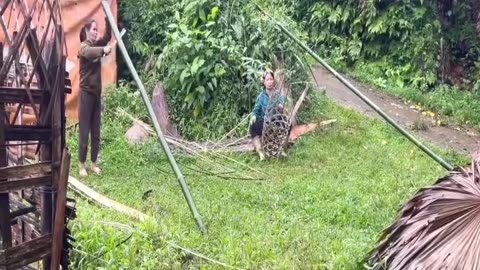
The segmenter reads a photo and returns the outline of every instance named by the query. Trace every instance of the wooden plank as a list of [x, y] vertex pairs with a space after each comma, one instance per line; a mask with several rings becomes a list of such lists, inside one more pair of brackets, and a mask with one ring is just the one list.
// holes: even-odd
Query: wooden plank
[[21, 208], [11, 212], [10, 214], [10, 218], [13, 219], [15, 219], [20, 216], [25, 215], [29, 213], [31, 213], [36, 211], [36, 207], [34, 206], [29, 206], [31, 207]]
[[65, 224], [65, 210], [67, 199], [67, 191], [69, 172], [70, 165], [70, 161], [71, 157], [65, 147], [63, 150], [61, 166], [60, 171], [60, 178], [58, 183], [55, 210], [53, 237], [51, 264], [51, 270], [58, 270], [61, 260], [61, 256], [63, 247], [63, 243]]
[[32, 263], [37, 262], [47, 257], [51, 254], [50, 248], [51, 242], [40, 248], [24, 254], [25, 257], [17, 261], [12, 262], [7, 265], [6, 269], [9, 270], [16, 270], [20, 267], [31, 264]]
[[15, 218], [10, 221], [10, 223], [12, 226], [17, 224], [18, 222], [18, 220], [20, 220], [33, 227], [38, 228], [39, 224], [38, 225], [39, 221], [30, 215], [27, 214], [27, 215], [20, 216]]
[[35, 174], [46, 174], [51, 173], [51, 163], [49, 162], [40, 162], [42, 163], [37, 163], [33, 164], [16, 166], [6, 167], [0, 168], [0, 179], [9, 178], [23, 178], [28, 177]]
[[0, 260], [0, 264], [7, 264], [17, 260], [21, 259], [22, 255], [29, 253], [35, 250], [41, 249], [45, 247], [50, 247], [52, 240], [52, 234], [46, 234], [30, 241], [21, 244], [4, 250], [0, 250], [0, 253], [4, 253], [5, 261]]
[[[18, 202], [16, 197], [10, 196], [10, 209], [12, 210], [16, 210], [21, 208], [25, 208], [28, 207], [33, 206], [32, 204], [28, 205], [26, 205], [23, 203], [19, 201]], [[19, 200], [22, 200], [24, 198], [19, 198]]]
[[11, 126], [5, 128], [5, 137], [6, 141], [46, 141], [50, 139], [52, 132], [49, 127], [37, 126]]
[[151, 219], [150, 217], [145, 214], [140, 212], [137, 210], [124, 205], [98, 193], [94, 190], [90, 188], [73, 177], [69, 176], [68, 182], [71, 188], [76, 192], [87, 197], [87, 199], [91, 200], [103, 206], [135, 218], [141, 221], [145, 221]]
[[49, 175], [46, 176], [44, 175], [41, 176], [33, 177], [26, 178], [16, 179], [5, 181], [0, 182], [0, 193], [5, 192], [9, 192], [22, 189], [29, 188], [46, 185], [51, 184], [51, 176]]
[[51, 234], [48, 234], [27, 242], [26, 242], [14, 247], [9, 248], [5, 250], [0, 250], [0, 270], [3, 266], [6, 269], [18, 269], [18, 268], [40, 260], [44, 258], [49, 255], [51, 250], [52, 236]]
[[[0, 100], [2, 100], [2, 102], [9, 103], [30, 103], [29, 98], [28, 100], [27, 90], [24, 88], [10, 87], [1, 86], [3, 87], [0, 87]], [[43, 93], [42, 90], [33, 89], [29, 89], [32, 95], [33, 102], [37, 104], [41, 102], [42, 97]]]

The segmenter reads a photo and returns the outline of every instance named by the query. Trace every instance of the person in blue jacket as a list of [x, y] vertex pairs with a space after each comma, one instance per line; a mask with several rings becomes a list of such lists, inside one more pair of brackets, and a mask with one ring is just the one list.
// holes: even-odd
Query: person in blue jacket
[[[258, 153], [260, 160], [264, 160], [264, 154], [262, 149], [261, 138], [263, 129], [265, 113], [270, 99], [275, 90], [274, 72], [268, 68], [264, 73], [262, 77], [264, 88], [261, 93], [257, 97], [255, 105], [251, 114], [250, 125], [249, 131], [252, 139], [252, 143], [255, 150]], [[282, 101], [278, 106], [278, 111], [283, 113], [283, 108], [284, 106]]]

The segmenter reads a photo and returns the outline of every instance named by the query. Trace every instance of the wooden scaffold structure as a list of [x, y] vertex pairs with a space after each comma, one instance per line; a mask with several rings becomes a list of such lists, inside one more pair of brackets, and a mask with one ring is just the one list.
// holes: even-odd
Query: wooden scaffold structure
[[74, 202], [67, 199], [67, 185], [70, 161], [70, 157], [65, 144], [65, 95], [71, 92], [71, 84], [65, 69], [66, 53], [64, 34], [59, 0], [2, 0], [0, 12], [0, 177], [0, 269], [68, 269], [69, 230], [66, 226], [67, 220], [74, 217]]

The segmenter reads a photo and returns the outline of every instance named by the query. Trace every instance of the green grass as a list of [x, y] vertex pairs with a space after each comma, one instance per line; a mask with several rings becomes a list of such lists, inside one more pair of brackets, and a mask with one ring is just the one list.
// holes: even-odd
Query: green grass
[[[380, 232], [395, 219], [399, 205], [420, 188], [431, 183], [446, 173], [441, 167], [383, 122], [367, 119], [356, 113], [338, 107], [322, 99], [315, 111], [303, 117], [309, 118], [338, 119], [335, 124], [303, 137], [289, 150], [289, 157], [284, 160], [275, 160], [259, 163], [252, 152], [231, 157], [269, 175], [262, 181], [224, 179], [194, 172], [188, 168], [196, 165], [207, 170], [220, 170], [220, 163], [237, 170], [236, 175], [255, 176], [259, 174], [224, 159], [216, 159], [214, 164], [177, 155], [198, 209], [209, 229], [205, 237], [199, 233], [176, 180], [161, 149], [153, 138], [143, 146], [129, 146], [123, 136], [126, 124], [119, 119], [106, 118], [103, 127], [103, 141], [100, 160], [104, 175], [100, 177], [90, 176], [82, 181], [111, 198], [155, 217], [158, 223], [141, 223], [109, 210], [103, 209], [79, 199], [77, 220], [72, 221], [73, 234], [77, 241], [77, 250], [73, 254], [75, 269], [209, 269], [225, 269], [218, 265], [190, 256], [168, 245], [170, 241], [235, 267], [245, 269], [360, 269], [369, 250], [374, 247]], [[76, 156], [76, 136], [72, 133], [68, 141], [73, 157], [72, 174], [77, 177]], [[453, 163], [466, 162], [465, 158], [452, 152], [439, 151]], [[153, 189], [150, 198], [142, 200], [143, 192]], [[115, 246], [133, 232], [132, 238], [124, 244]], [[108, 222], [123, 223], [131, 228]], [[101, 260], [91, 258], [100, 255]]]

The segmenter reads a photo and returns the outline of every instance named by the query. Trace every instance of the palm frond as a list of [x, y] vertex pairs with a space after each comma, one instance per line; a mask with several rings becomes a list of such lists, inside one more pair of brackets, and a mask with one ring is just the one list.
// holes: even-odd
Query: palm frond
[[480, 269], [480, 165], [480, 155], [476, 155], [470, 167], [458, 168], [441, 178], [434, 184], [420, 190], [407, 202], [401, 207], [399, 216], [393, 224], [385, 229], [376, 248], [370, 252], [369, 263], [376, 269]]

